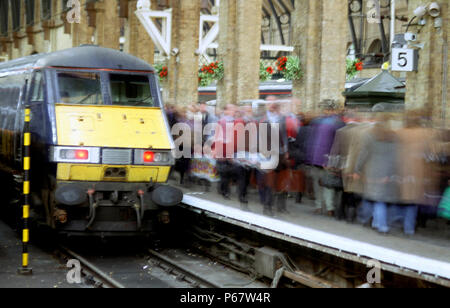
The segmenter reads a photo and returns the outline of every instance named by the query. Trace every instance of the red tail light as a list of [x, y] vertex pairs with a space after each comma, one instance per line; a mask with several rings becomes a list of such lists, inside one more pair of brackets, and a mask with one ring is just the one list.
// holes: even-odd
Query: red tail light
[[144, 151], [143, 157], [143, 161], [146, 163], [150, 163], [154, 162], [154, 158], [155, 154], [154, 153], [150, 151], [146, 151], [145, 153]]
[[89, 151], [87, 150], [76, 150], [75, 153], [75, 158], [79, 160], [88, 160], [89, 158]]

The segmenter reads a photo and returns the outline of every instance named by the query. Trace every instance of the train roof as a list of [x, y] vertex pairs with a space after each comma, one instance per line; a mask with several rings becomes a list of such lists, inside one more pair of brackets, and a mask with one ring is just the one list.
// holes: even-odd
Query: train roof
[[154, 71], [154, 68], [146, 62], [129, 54], [121, 52], [117, 50], [90, 45], [82, 46], [54, 52], [50, 53], [40, 54], [33, 55], [17, 59], [0, 64], [0, 72], [15, 70], [25, 70], [40, 67], [60, 67], [83, 68], [109, 69], [116, 70], [149, 71]]

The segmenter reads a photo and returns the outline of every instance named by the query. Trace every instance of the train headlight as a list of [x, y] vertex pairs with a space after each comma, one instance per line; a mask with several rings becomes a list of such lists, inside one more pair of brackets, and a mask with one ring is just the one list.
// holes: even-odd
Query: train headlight
[[161, 153], [156, 153], [154, 159], [154, 161], [159, 163], [160, 162], [164, 162], [164, 158], [163, 155], [165, 154]]
[[142, 165], [156, 165], [160, 164], [165, 165], [169, 165], [173, 164], [173, 156], [168, 152], [157, 152], [142, 150], [135, 150], [135, 164]]
[[52, 147], [50, 150], [50, 157], [53, 162], [72, 163], [100, 163], [100, 148], [86, 148], [64, 147]]

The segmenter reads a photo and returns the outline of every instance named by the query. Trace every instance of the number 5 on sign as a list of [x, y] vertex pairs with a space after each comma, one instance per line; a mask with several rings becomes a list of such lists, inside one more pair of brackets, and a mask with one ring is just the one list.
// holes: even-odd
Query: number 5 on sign
[[392, 53], [392, 71], [403, 71], [408, 72], [417, 71], [418, 67], [418, 50], [414, 49], [400, 48], [393, 48]]

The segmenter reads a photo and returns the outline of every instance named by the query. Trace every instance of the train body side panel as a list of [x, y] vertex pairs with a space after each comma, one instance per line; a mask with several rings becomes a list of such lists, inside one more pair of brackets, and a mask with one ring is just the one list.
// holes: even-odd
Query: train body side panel
[[171, 138], [165, 124], [162, 110], [158, 108], [149, 108], [106, 106], [78, 106], [57, 104], [55, 108], [58, 140], [58, 144], [64, 146], [76, 146], [122, 148], [163, 149], [167, 150], [171, 149]]
[[25, 89], [26, 80], [31, 75], [27, 73], [23, 73], [21, 74], [11, 74], [0, 78], [0, 159], [10, 167], [14, 168], [21, 154], [21, 136], [23, 124], [23, 107], [21, 103], [25, 95], [24, 91]]

